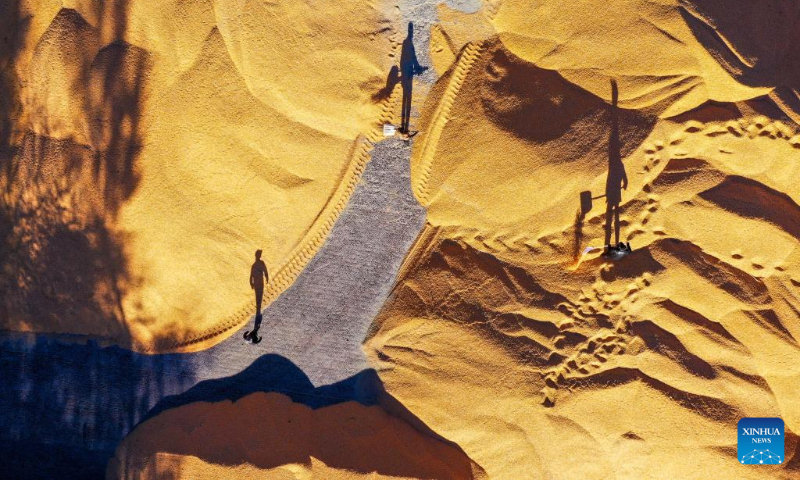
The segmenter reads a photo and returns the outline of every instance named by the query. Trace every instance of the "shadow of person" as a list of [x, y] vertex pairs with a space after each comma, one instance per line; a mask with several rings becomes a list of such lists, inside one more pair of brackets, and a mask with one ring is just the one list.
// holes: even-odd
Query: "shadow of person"
[[[627, 188], [628, 181], [621, 155], [619, 128], [618, 97], [618, 88], [615, 80], [611, 80], [612, 96], [612, 103], [610, 115], [611, 121], [611, 134], [609, 142], [608, 172], [605, 195], [607, 204], [605, 227], [605, 239], [604, 243], [607, 252], [620, 245], [620, 205], [622, 198], [622, 190]], [[610, 242], [612, 231], [612, 220], [615, 240], [613, 247]]]
[[258, 332], [260, 328], [262, 321], [263, 317], [261, 313], [257, 313], [255, 319], [254, 327], [252, 331], [249, 330], [244, 333], [244, 339], [247, 340], [252, 341], [253, 344], [257, 344], [261, 342], [262, 338], [258, 336]]
[[410, 115], [412, 98], [413, 82], [413, 77], [422, 73], [428, 68], [423, 67], [418, 63], [413, 42], [413, 23], [409, 21], [408, 28], [408, 36], [403, 40], [400, 62], [400, 80], [403, 91], [401, 122], [400, 132], [408, 134], [409, 130]]
[[256, 310], [255, 324], [253, 331], [246, 331], [244, 335], [245, 340], [251, 340], [255, 344], [260, 342], [261, 338], [257, 336], [262, 320], [261, 307], [263, 299], [264, 283], [269, 281], [268, 271], [265, 263], [261, 260], [262, 250], [255, 251], [255, 260], [251, 268], [250, 278], [249, 283], [255, 294]]
[[397, 84], [400, 83], [400, 70], [397, 65], [393, 65], [388, 73], [385, 86], [382, 88], [371, 97], [373, 102], [377, 103], [389, 98]]

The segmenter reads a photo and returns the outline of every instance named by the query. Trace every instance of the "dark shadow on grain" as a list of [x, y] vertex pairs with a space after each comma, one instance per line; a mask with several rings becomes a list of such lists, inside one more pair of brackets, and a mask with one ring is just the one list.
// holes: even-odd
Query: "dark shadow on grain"
[[[0, 174], [3, 196], [0, 206], [0, 262], [5, 267], [0, 273], [0, 329], [17, 330], [24, 321], [37, 331], [84, 331], [128, 345], [131, 337], [126, 325], [122, 303], [126, 293], [137, 281], [129, 272], [124, 236], [110, 227], [121, 208], [140, 183], [136, 163], [142, 144], [140, 118], [150, 61], [149, 53], [122, 40], [127, 27], [128, 0], [98, 1], [94, 5], [98, 25], [90, 25], [77, 11], [65, 8], [58, 12], [51, 24], [57, 24], [56, 33], [73, 27], [97, 41], [98, 47], [80, 46], [94, 56], [92, 62], [79, 62], [80, 70], [72, 88], [79, 109], [75, 121], [88, 126], [88, 138], [54, 138], [32, 125], [49, 121], [38, 111], [26, 112], [30, 122], [22, 122], [18, 98], [20, 81], [12, 75], [17, 49], [23, 44], [26, 21], [14, 4], [3, 4], [2, 22], [10, 27], [2, 49], [3, 76], [0, 97], [0, 156], [3, 166]], [[31, 84], [29, 95], [43, 95]], [[100, 46], [100, 38], [111, 39], [110, 43]]]
[[[205, 404], [212, 413], [216, 402], [223, 408], [253, 394], [261, 392], [274, 392], [288, 396], [292, 401], [316, 409], [353, 401], [365, 406], [379, 406], [387, 413], [402, 420], [421, 433], [446, 445], [457, 453], [461, 465], [449, 465], [454, 471], [469, 472], [471, 461], [457, 445], [439, 436], [386, 391], [375, 370], [369, 369], [336, 383], [315, 387], [305, 373], [287, 358], [274, 354], [267, 354], [262, 356], [240, 373], [229, 377], [203, 381], [182, 394], [163, 399], [141, 420], [140, 425], [169, 410], [193, 404]], [[229, 465], [231, 461], [252, 464], [265, 469], [277, 467], [274, 456], [261, 457], [256, 450], [242, 452], [247, 458], [231, 458], [231, 452], [221, 448], [185, 444], [181, 446], [172, 443], [173, 447], [153, 446], [157, 450], [183, 455], [192, 455], [212, 463]], [[365, 473], [374, 471], [364, 467], [372, 463], [369, 458], [361, 458], [353, 464], [340, 464], [343, 460], [352, 456], [347, 454], [324, 459], [324, 451], [321, 460], [327, 465]], [[382, 470], [383, 466], [375, 465], [379, 474], [402, 476], [413, 476], [410, 471]], [[116, 458], [114, 466], [123, 469], [136, 459]], [[263, 442], [278, 442], [282, 439], [270, 437], [270, 431], [260, 434]], [[221, 442], [239, 442], [243, 439], [208, 439], [213, 446]], [[304, 459], [282, 458], [278, 460], [293, 464]], [[253, 414], [242, 407], [242, 414]], [[197, 418], [198, 425], [203, 422], [204, 418]], [[294, 428], [303, 429], [302, 424]]]
[[[27, 37], [29, 20], [21, 11], [18, 1], [0, 2], [0, 200], [0, 330], [31, 329], [44, 332], [89, 331], [93, 336], [129, 346], [130, 336], [122, 306], [127, 291], [138, 281], [130, 273], [125, 248], [126, 238], [111, 227], [120, 209], [140, 184], [136, 165], [141, 147], [141, 115], [151, 54], [122, 40], [127, 27], [128, 0], [95, 1], [92, 25], [75, 10], [64, 8], [57, 13], [47, 31], [55, 37], [72, 28], [92, 40], [75, 48], [89, 49], [85, 60], [63, 59], [80, 66], [72, 88], [75, 123], [88, 126], [83, 134], [56, 138], [49, 130], [50, 117], [30, 104], [47, 105], [36, 96], [47, 94], [29, 82], [22, 96], [23, 82], [31, 78], [18, 78], [17, 60], [21, 47], [41, 40]], [[11, 334], [1, 340], [0, 373], [5, 391], [0, 397], [0, 435], [4, 457], [16, 459], [3, 474], [18, 478], [98, 478], [104, 475], [105, 463], [120, 440], [166, 391], [192, 379], [192, 369], [175, 356], [147, 357], [117, 347], [103, 348], [84, 337], [76, 337], [74, 344], [50, 338]], [[60, 45], [38, 44], [33, 53], [50, 47], [57, 52]], [[49, 81], [50, 71], [37, 70], [37, 78]]]

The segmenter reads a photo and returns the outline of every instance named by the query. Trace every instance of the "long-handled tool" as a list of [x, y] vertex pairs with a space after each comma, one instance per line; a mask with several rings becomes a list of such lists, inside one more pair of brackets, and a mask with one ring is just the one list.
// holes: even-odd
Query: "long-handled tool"
[[592, 208], [592, 200], [606, 197], [604, 195], [600, 195], [593, 198], [590, 191], [581, 191], [580, 194], [580, 198], [581, 216], [585, 216]]

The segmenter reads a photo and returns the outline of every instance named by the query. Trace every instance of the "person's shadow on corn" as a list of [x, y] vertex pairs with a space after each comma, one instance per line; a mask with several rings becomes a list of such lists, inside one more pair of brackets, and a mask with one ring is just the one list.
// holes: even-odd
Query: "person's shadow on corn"
[[[624, 244], [620, 244], [620, 205], [622, 198], [622, 190], [627, 188], [628, 180], [622, 160], [619, 129], [618, 96], [618, 88], [615, 80], [611, 80], [612, 94], [612, 104], [610, 113], [611, 121], [611, 133], [609, 142], [608, 172], [605, 195], [607, 204], [605, 227], [605, 248], [606, 252], [621, 248]], [[611, 245], [612, 221], [615, 240]], [[625, 249], [630, 250], [629, 243]]]
[[265, 283], [269, 281], [269, 277], [267, 268], [265, 264], [261, 259], [262, 250], [255, 251], [255, 260], [251, 268], [249, 283], [255, 294], [256, 308], [256, 314], [254, 328], [252, 331], [246, 331], [244, 335], [245, 340], [250, 340], [255, 344], [259, 343], [262, 339], [257, 334], [262, 322], [261, 305], [262, 305], [264, 288]]
[[409, 21], [408, 28], [408, 36], [403, 40], [400, 62], [400, 72], [401, 76], [400, 80], [403, 91], [402, 105], [401, 124], [399, 131], [405, 134], [409, 134], [409, 128], [412, 98], [413, 88], [413, 77], [422, 73], [428, 68], [423, 67], [418, 63], [413, 42], [413, 23]]

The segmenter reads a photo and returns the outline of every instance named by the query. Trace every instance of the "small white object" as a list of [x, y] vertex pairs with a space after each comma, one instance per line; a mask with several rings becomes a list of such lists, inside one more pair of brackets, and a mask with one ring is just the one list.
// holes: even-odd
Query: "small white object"
[[384, 124], [383, 127], [383, 133], [385, 137], [390, 137], [395, 135], [395, 126], [391, 124]]

